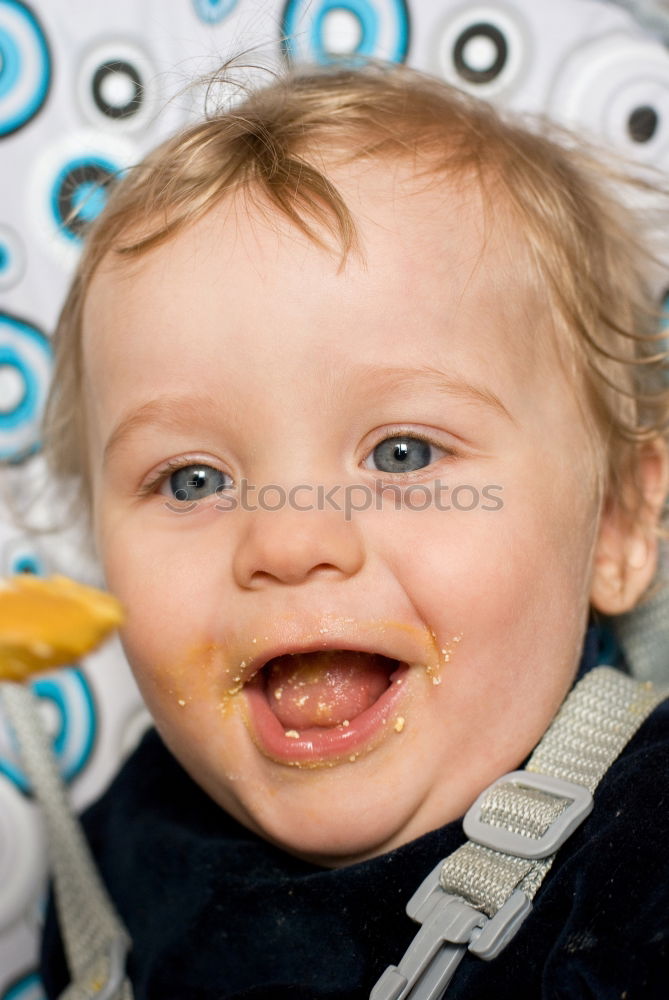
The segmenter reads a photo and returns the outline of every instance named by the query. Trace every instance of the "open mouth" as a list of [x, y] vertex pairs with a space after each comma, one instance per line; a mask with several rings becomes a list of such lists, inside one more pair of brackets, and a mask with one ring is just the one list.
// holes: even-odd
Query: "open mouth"
[[398, 713], [397, 702], [402, 693], [402, 681], [408, 669], [407, 664], [380, 654], [346, 649], [330, 650], [286, 654], [272, 658], [256, 673], [245, 689], [254, 733], [261, 750], [272, 758], [284, 763], [305, 764], [330, 761], [341, 756], [354, 760], [369, 744], [373, 737], [389, 727], [401, 733], [405, 720]]

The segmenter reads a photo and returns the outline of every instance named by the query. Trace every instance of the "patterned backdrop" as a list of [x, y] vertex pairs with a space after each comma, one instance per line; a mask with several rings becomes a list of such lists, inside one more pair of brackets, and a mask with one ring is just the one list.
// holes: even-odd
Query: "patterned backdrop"
[[[106, 196], [99, 184], [133, 162], [171, 130], [198, 113], [202, 90], [186, 87], [190, 80], [251, 46], [269, 67], [287, 61], [326, 62], [356, 52], [410, 63], [502, 105], [547, 115], [615, 148], [640, 164], [669, 169], [669, 14], [660, 0], [612, 3], [605, 0], [492, 0], [480, 3], [457, 0], [113, 0], [0, 0], [0, 150], [2, 169], [0, 196], [0, 461], [4, 466], [4, 491], [0, 514], [0, 569], [2, 573], [63, 571], [95, 583], [95, 569], [82, 557], [76, 531], [67, 536], [36, 535], [10, 515], [10, 508], [22, 515], [44, 472], [40, 455], [39, 422], [51, 371], [50, 334], [80, 247], [82, 225], [102, 210]], [[34, 684], [53, 735], [56, 752], [76, 805], [82, 807], [98, 794], [148, 722], [118, 645], [112, 644], [82, 664], [40, 678]], [[0, 717], [0, 1000], [40, 1000], [44, 994], [34, 969], [45, 882], [43, 833], [8, 735]], [[51, 515], [38, 504], [30, 517]], [[659, 275], [658, 297], [669, 282]], [[657, 216], [656, 229], [665, 230], [665, 220]]]

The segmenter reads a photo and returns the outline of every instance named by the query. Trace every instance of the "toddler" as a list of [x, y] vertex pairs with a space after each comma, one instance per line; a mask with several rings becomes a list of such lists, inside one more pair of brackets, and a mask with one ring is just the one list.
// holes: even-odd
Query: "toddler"
[[[597, 621], [632, 610], [653, 581], [668, 472], [656, 313], [645, 280], [648, 264], [629, 220], [586, 155], [534, 134], [439, 82], [398, 67], [372, 66], [288, 74], [169, 140], [121, 180], [91, 232], [59, 324], [55, 381], [47, 412], [48, 454], [54, 472], [77, 481], [107, 585], [126, 607], [122, 644], [156, 724], [84, 822], [103, 877], [134, 942], [127, 967], [137, 1000], [365, 999], [388, 965], [397, 965], [419, 927], [404, 913], [408, 898], [433, 867], [465, 841], [461, 817], [488, 784], [527, 761], [578, 678], [598, 663]], [[668, 867], [666, 706], [649, 716], [601, 782], [592, 814], [562, 847], [522, 926], [497, 959], [464, 956], [447, 997], [660, 997], [667, 978], [667, 925], [664, 892]], [[45, 934], [42, 974], [51, 998], [69, 982], [53, 912]]]

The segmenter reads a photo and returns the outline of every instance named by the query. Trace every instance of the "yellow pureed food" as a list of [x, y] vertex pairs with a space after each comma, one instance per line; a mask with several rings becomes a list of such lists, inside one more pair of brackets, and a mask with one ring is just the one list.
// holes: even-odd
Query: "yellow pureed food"
[[0, 680], [23, 681], [33, 673], [72, 663], [99, 645], [108, 634], [121, 623], [123, 616], [120, 603], [109, 594], [59, 575], [43, 578], [23, 574], [0, 580]]

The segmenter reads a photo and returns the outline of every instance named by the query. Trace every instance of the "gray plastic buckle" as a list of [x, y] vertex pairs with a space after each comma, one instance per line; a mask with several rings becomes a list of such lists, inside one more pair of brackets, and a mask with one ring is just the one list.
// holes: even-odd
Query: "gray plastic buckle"
[[[471, 841], [504, 853], [527, 859], [542, 859], [554, 853], [589, 814], [593, 807], [593, 796], [587, 788], [553, 776], [522, 770], [509, 772], [487, 787], [475, 801], [466, 814], [463, 821], [464, 832]], [[523, 787], [539, 790], [562, 799], [569, 800], [569, 804], [539, 839], [535, 839], [484, 822], [480, 816], [482, 806], [490, 791], [496, 787], [507, 782]]]
[[516, 932], [533, 904], [517, 889], [491, 920], [460, 897], [446, 893], [441, 887], [439, 880], [443, 859], [421, 884], [409, 901], [406, 908], [408, 915], [422, 925], [398, 966], [388, 967], [372, 990], [369, 1000], [440, 1000], [468, 948], [482, 958], [491, 959], [497, 955]]
[[532, 901], [520, 890], [516, 889], [492, 918], [488, 920], [481, 930], [474, 930], [469, 947], [469, 951], [486, 961], [494, 960], [515, 935], [532, 908]]

